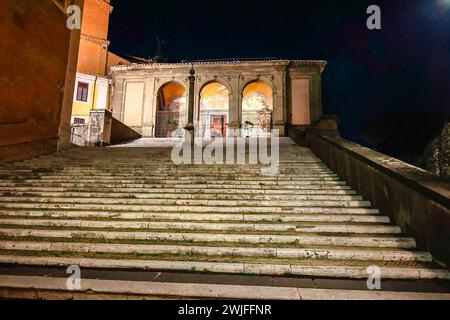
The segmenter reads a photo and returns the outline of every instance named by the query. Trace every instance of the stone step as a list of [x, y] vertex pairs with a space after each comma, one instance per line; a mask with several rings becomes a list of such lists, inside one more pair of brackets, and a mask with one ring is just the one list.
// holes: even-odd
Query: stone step
[[[292, 264], [270, 264], [240, 263], [212, 262], [184, 261], [133, 260], [127, 259], [102, 259], [59, 257], [22, 256], [8, 255], [0, 255], [0, 263], [9, 264], [16, 264], [38, 266], [55, 266], [66, 267], [72, 265], [77, 265], [82, 268], [117, 269], [153, 270], [157, 271], [162, 270], [237, 274], [280, 275], [323, 277], [357, 279], [367, 279], [368, 275], [367, 268], [373, 265], [373, 261], [367, 262], [362, 262], [358, 265], [355, 260], [354, 266], [340, 265], [336, 264], [336, 261], [320, 260], [307, 260], [306, 263], [296, 265]], [[449, 271], [438, 269], [415, 267], [411, 267], [379, 266], [383, 279], [450, 279]], [[0, 283], [6, 277], [1, 275]], [[67, 279], [64, 280], [66, 285]]]
[[415, 241], [410, 238], [394, 237], [382, 236], [349, 236], [335, 235], [331, 236], [311, 235], [281, 235], [259, 234], [246, 234], [241, 232], [241, 234], [217, 233], [171, 232], [166, 231], [152, 232], [140, 232], [130, 231], [126, 232], [112, 231], [61, 230], [54, 230], [6, 228], [0, 228], [0, 236], [7, 237], [26, 237], [56, 239], [96, 239], [104, 241], [106, 240], [151, 241], [164, 241], [220, 243], [275, 244], [288, 244], [294, 246], [302, 245], [329, 246], [374, 247], [375, 248], [385, 247], [396, 248], [411, 248], [415, 246]]
[[148, 190], [192, 190], [231, 190], [235, 192], [238, 190], [240, 192], [245, 191], [262, 190], [279, 191], [283, 192], [287, 191], [306, 190], [350, 190], [350, 187], [341, 182], [337, 182], [332, 185], [330, 184], [314, 184], [310, 183], [301, 185], [245, 185], [205, 184], [179, 184], [175, 185], [163, 184], [127, 184], [113, 183], [105, 184], [75, 183], [73, 182], [59, 183], [42, 182], [28, 183], [17, 182], [13, 183], [8, 183], [0, 182], [0, 188], [18, 187], [51, 188], [82, 188], [83, 190], [86, 188], [124, 190], [144, 190], [144, 192]]
[[232, 221], [255, 222], [345, 222], [368, 223], [390, 223], [389, 217], [377, 215], [354, 215], [336, 214], [332, 215], [322, 214], [236, 214], [211, 214], [205, 213], [201, 214], [179, 213], [131, 213], [83, 211], [26, 211], [28, 210], [12, 211], [0, 210], [0, 217], [8, 217], [49, 218], [55, 218], [59, 219], [63, 218], [78, 219], [90, 218], [99, 219], [145, 220], [171, 220], [194, 221]]
[[[201, 171], [228, 171], [237, 170], [243, 172], [260, 171], [261, 164], [249, 164], [241, 165], [235, 164], [213, 165], [199, 165], [195, 164], [189, 165], [174, 165], [170, 159], [158, 162], [149, 162], [148, 159], [143, 159], [136, 163], [126, 162], [128, 163], [119, 163], [112, 159], [107, 163], [95, 161], [81, 161], [74, 159], [67, 159], [64, 161], [51, 163], [23, 163], [5, 164], [0, 166], [0, 170], [23, 170], [36, 171], [41, 169], [48, 170], [46, 169], [69, 170], [102, 170], [100, 171], [116, 169], [127, 171], [143, 170], [147, 171], [152, 169], [158, 171], [177, 170], [194, 171], [198, 169]], [[279, 162], [279, 166], [281, 170], [293, 169], [294, 170], [304, 168], [330, 170], [323, 162], [309, 163], [299, 163], [295, 164]]]
[[[337, 177], [327, 178], [318, 178], [314, 177], [297, 180], [256, 179], [252, 180], [237, 179], [235, 180], [230, 179], [198, 178], [182, 179], [152, 178], [146, 179], [142, 178], [128, 179], [98, 179], [93, 177], [91, 178], [86, 178], [72, 179], [79, 183], [86, 183], [96, 185], [109, 184], [113, 183], [128, 184], [149, 184], [156, 185], [163, 184], [167, 185], [190, 184], [199, 184], [214, 185], [221, 184], [234, 186], [235, 185], [242, 185], [246, 186], [251, 185], [264, 185], [268, 186], [273, 185], [288, 185], [292, 186], [310, 184], [326, 184], [337, 185], [346, 184]], [[1, 183], [13, 183], [17, 182], [22, 183], [64, 183], [72, 180], [70, 176], [69, 177], [52, 179], [54, 178], [30, 179], [4, 179], [0, 180]]]
[[149, 211], [153, 212], [158, 211], [165, 212], [169, 211], [194, 212], [259, 212], [269, 213], [292, 212], [301, 212], [302, 208], [318, 208], [318, 212], [335, 212], [331, 210], [324, 211], [325, 208], [347, 208], [370, 209], [370, 201], [324, 201], [316, 200], [294, 201], [262, 201], [240, 200], [180, 200], [158, 199], [111, 199], [69, 198], [56, 199], [46, 198], [30, 198], [20, 197], [16, 198], [2, 197], [0, 200], [0, 208], [33, 209], [42, 209], [101, 210], [124, 211]]
[[177, 245], [144, 245], [122, 244], [83, 243], [67, 242], [35, 242], [13, 241], [0, 241], [0, 250], [19, 251], [81, 253], [85, 252], [92, 253], [125, 254], [152, 255], [168, 254], [173, 255], [181, 255], [224, 256], [237, 256], [269, 258], [314, 259], [345, 260], [380, 261], [408, 261], [431, 262], [432, 258], [430, 254], [425, 252], [418, 252], [380, 249], [374, 250], [363, 249], [307, 248], [259, 248], [237, 247], [219, 247], [221, 246], [208, 247]]
[[304, 174], [292, 176], [282, 176], [278, 175], [274, 176], [248, 175], [238, 174], [240, 175], [225, 174], [215, 175], [217, 174], [203, 175], [196, 174], [188, 175], [147, 174], [131, 175], [113, 174], [109, 175], [91, 174], [76, 175], [67, 173], [63, 173], [59, 174], [49, 174], [13, 176], [0, 176], [1, 181], [30, 180], [47, 180], [58, 181], [62, 179], [66, 181], [70, 178], [84, 181], [88, 175], [88, 180], [93, 180], [110, 181], [114, 180], [119, 181], [144, 181], [148, 180], [165, 181], [198, 181], [215, 179], [222, 181], [244, 181], [248, 182], [255, 181], [265, 182], [280, 181], [326, 181], [339, 180], [338, 176], [334, 174]]
[[[76, 176], [81, 176], [86, 174], [90, 175], [107, 176], [113, 176], [117, 175], [122, 176], [149, 175], [183, 176], [194, 175], [204, 175], [208, 176], [213, 175], [217, 176], [222, 175], [257, 176], [261, 176], [261, 169], [243, 169], [239, 170], [235, 169], [218, 169], [214, 170], [198, 169], [185, 169], [174, 167], [163, 169], [153, 168], [150, 170], [124, 168], [110, 169], [100, 168], [96, 169], [80, 168], [66, 169], [68, 168], [55, 168], [39, 169], [35, 168], [31, 169], [22, 169], [0, 170], [0, 175], [4, 176], [13, 175], [22, 175], [26, 176], [33, 175], [47, 175], [51, 174], [58, 175], [66, 174]], [[312, 175], [316, 174], [321, 175], [332, 175], [335, 173], [329, 169], [323, 168], [315, 168], [307, 167], [305, 168], [296, 168], [280, 169], [277, 176], [282, 177], [294, 177], [298, 175]]]
[[82, 280], [80, 289], [68, 291], [66, 278], [48, 278], [28, 276], [14, 276], [6, 275], [0, 277], [0, 297], [6, 298], [50, 300], [72, 300], [117, 299], [125, 300], [170, 299], [176, 298], [181, 299], [215, 299], [262, 300], [450, 300], [450, 294], [442, 293], [426, 293], [404, 292], [349, 290], [303, 288], [286, 287], [210, 284], [154, 282], [87, 279]]
[[[58, 166], [67, 165], [70, 167], [95, 166], [118, 167], [126, 166], [139, 168], [162, 167], [162, 168], [167, 167], [176, 166], [169, 157], [162, 158], [158, 160], [141, 159], [133, 157], [135, 159], [119, 160], [114, 157], [110, 159], [103, 157], [88, 159], [81, 159], [73, 157], [59, 159], [47, 160], [40, 159], [21, 162], [15, 164], [16, 167], [47, 166]], [[281, 166], [290, 167], [310, 166], [325, 167], [325, 164], [319, 160], [297, 159], [286, 159], [281, 156], [279, 162]], [[208, 168], [217, 168], [225, 166], [232, 168], [235, 167], [242, 167], [247, 165], [255, 167], [260, 167], [261, 163], [254, 163], [254, 157], [251, 164], [247, 156], [244, 164], [232, 163], [234, 164], [192, 164], [192, 167], [204, 166]], [[181, 167], [187, 165], [178, 165]], [[159, 157], [161, 155], [155, 155]]]
[[271, 199], [283, 199], [281, 198], [302, 200], [307, 199], [325, 199], [329, 198], [343, 200], [363, 200], [362, 196], [356, 195], [355, 191], [347, 190], [306, 190], [302, 191], [278, 190], [244, 190], [237, 194], [232, 190], [223, 190], [217, 189], [207, 190], [195, 189], [191, 190], [181, 189], [148, 189], [131, 192], [119, 192], [106, 189], [97, 189], [87, 188], [80, 192], [78, 189], [72, 190], [69, 188], [45, 188], [10, 187], [8, 188], [0, 188], [0, 195], [5, 196], [30, 196], [53, 197], [95, 197], [108, 198], [112, 197], [123, 198], [166, 198], [187, 197], [229, 198], [231, 196], [244, 199], [263, 199], [268, 196]]
[[219, 207], [211, 208], [202, 206], [194, 207], [161, 206], [157, 207], [134, 208], [130, 207], [122, 208], [103, 206], [99, 206], [95, 209], [88, 205], [62, 205], [56, 206], [25, 204], [5, 204], [0, 204], [0, 212], [21, 211], [28, 210], [28, 211], [48, 213], [53, 212], [65, 213], [69, 216], [78, 212], [100, 212], [114, 214], [138, 214], [147, 215], [157, 213], [180, 213], [223, 214], [280, 214], [293, 216], [307, 214], [345, 215], [375, 215], [379, 214], [379, 209], [361, 208], [352, 208], [348, 207], [340, 208], [328, 207], [330, 208], [320, 207], [288, 208], [246, 207], [235, 208], [225, 207]]
[[110, 198], [119, 199], [183, 199], [210, 200], [244, 200], [279, 201], [277, 200], [294, 201], [320, 200], [327, 201], [363, 201], [362, 196], [352, 195], [334, 195], [330, 194], [324, 195], [291, 195], [277, 194], [273, 195], [259, 194], [230, 194], [210, 193], [211, 194], [189, 193], [186, 189], [184, 193], [143, 193], [139, 194], [121, 193], [86, 192], [30, 192], [4, 191], [0, 190], [0, 196], [16, 198], [21, 197], [25, 199], [28, 197], [35, 197], [56, 199], [67, 198], [89, 198], [93, 199], [98, 198], [106, 199]]
[[263, 207], [267, 206], [274, 207], [313, 207], [317, 206], [328, 207], [371, 207], [370, 201], [354, 200], [342, 200], [333, 198], [326, 200], [319, 199], [315, 200], [290, 200], [286, 199], [280, 200], [234, 200], [228, 199], [220, 200], [182, 199], [164, 199], [154, 198], [150, 199], [106, 198], [92, 198], [80, 197], [76, 198], [70, 197], [59, 198], [37, 197], [31, 197], [27, 196], [17, 197], [4, 196], [0, 198], [0, 208], [2, 204], [27, 204], [31, 203], [36, 204], [81, 204], [103, 204], [126, 205], [139, 206], [156, 205], [169, 206], [173, 205], [186, 206], [209, 206], [214, 207], [218, 206], [229, 207], [237, 207], [258, 206]]
[[79, 220], [19, 219], [0, 219], [0, 225], [52, 227], [89, 228], [102, 229], [119, 229], [166, 230], [200, 230], [223, 231], [257, 231], [278, 232], [321, 233], [349, 233], [370, 234], [375, 233], [379, 234], [400, 233], [399, 228], [391, 226], [367, 224], [368, 225], [356, 224], [333, 224], [313, 222], [306, 222], [294, 224], [279, 223], [275, 224], [261, 223], [256, 224], [246, 223], [221, 223], [205, 221], [201, 222], [190, 222], [156, 221], [101, 221]]

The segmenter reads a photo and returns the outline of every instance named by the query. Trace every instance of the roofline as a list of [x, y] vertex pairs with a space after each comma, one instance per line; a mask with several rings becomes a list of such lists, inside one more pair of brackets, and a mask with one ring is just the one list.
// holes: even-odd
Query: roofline
[[115, 66], [111, 67], [111, 71], [123, 71], [137, 69], [150, 69], [156, 67], [187, 67], [195, 65], [199, 66], [220, 65], [227, 65], [250, 64], [261, 64], [274, 63], [280, 65], [287, 65], [291, 64], [298, 65], [317, 65], [323, 68], [327, 65], [327, 61], [323, 60], [289, 60], [281, 59], [277, 60], [273, 59], [269, 59], [267, 60], [228, 60], [206, 61], [190, 61], [175, 63], [165, 63], [157, 62], [144, 64], [134, 63], [130, 65], [124, 66]]

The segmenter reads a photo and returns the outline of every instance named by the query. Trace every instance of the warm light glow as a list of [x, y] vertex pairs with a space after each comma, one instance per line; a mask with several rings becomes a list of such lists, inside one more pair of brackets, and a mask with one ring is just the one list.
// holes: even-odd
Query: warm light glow
[[155, 136], [161, 138], [172, 137], [176, 134], [176, 130], [182, 128], [185, 123], [185, 119], [187, 110], [187, 91], [185, 87], [179, 83], [175, 82], [169, 82], [162, 87], [158, 92], [157, 109], [156, 129]]
[[245, 135], [250, 136], [264, 134], [268, 133], [271, 128], [271, 120], [273, 108], [273, 92], [271, 87], [263, 81], [254, 81], [246, 86], [243, 91], [242, 114], [242, 120], [244, 127]]
[[225, 137], [227, 134], [227, 125], [229, 121], [229, 91], [222, 83], [216, 82], [211, 82], [202, 88], [200, 95], [200, 110], [198, 122], [199, 135], [205, 138], [212, 138]]

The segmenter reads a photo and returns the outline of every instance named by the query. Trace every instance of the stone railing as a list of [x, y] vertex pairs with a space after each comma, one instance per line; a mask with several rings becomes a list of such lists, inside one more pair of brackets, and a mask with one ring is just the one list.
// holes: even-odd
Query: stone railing
[[89, 123], [85, 124], [71, 124], [71, 143], [81, 146], [105, 146], [113, 144], [121, 143], [141, 138], [141, 135], [118, 120], [112, 117], [111, 111], [105, 110], [100, 110], [96, 111], [91, 111]]
[[415, 238], [419, 249], [431, 252], [435, 259], [443, 264], [450, 266], [450, 183], [423, 170], [396, 159], [346, 140], [339, 137], [332, 128], [291, 128], [291, 137], [300, 144], [308, 147], [330, 168], [366, 199], [371, 201], [373, 206], [391, 218], [392, 222], [401, 227], [404, 233]]

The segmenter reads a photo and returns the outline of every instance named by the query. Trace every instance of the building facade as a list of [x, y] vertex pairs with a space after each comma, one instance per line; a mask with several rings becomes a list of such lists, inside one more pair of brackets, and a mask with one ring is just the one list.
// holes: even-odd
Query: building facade
[[0, 4], [0, 62], [2, 66], [0, 77], [0, 161], [20, 160], [52, 152], [69, 144], [70, 130], [70, 115], [76, 64], [80, 37], [79, 30], [69, 30], [66, 26], [67, 17], [65, 8], [71, 3], [83, 8], [83, 0], [44, 0], [28, 1], [2, 0]]
[[88, 123], [91, 111], [107, 109], [109, 104], [109, 80], [107, 76], [108, 70], [110, 66], [120, 64], [126, 64], [129, 62], [112, 53], [108, 49], [110, 43], [108, 39], [109, 19], [113, 8], [110, 3], [110, 0], [85, 0], [81, 30], [81, 37], [78, 60], [77, 71], [72, 112], [72, 124]]
[[112, 81], [111, 94], [111, 109], [113, 116], [145, 137], [174, 137], [183, 135], [183, 127], [187, 124], [189, 93], [189, 72], [192, 67], [195, 71], [194, 100], [194, 113], [196, 136], [207, 137], [220, 137], [227, 136], [239, 129], [244, 136], [262, 135], [278, 128], [281, 135], [285, 134], [288, 125], [309, 125], [320, 118], [322, 114], [321, 87], [321, 77], [326, 65], [326, 61], [296, 60], [262, 60], [260, 61], [228, 61], [181, 63], [160, 63], [123, 65], [111, 67], [109, 75]]

